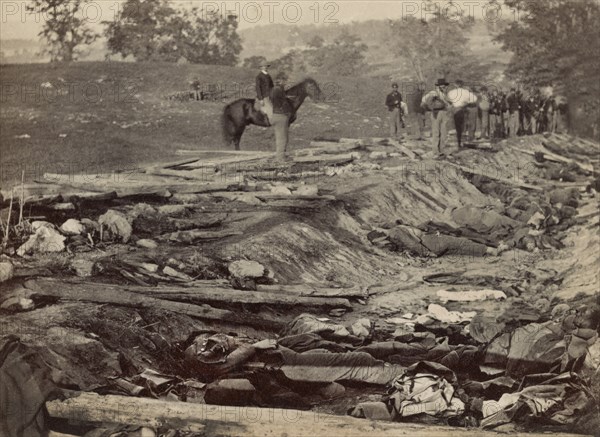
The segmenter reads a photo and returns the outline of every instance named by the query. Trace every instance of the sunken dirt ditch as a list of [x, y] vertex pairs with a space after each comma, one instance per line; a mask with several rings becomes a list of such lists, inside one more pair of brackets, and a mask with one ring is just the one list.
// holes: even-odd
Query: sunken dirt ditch
[[582, 139], [556, 134], [472, 145], [442, 161], [432, 159], [426, 143], [377, 139], [322, 139], [295, 153], [292, 163], [275, 165], [267, 153], [179, 151], [183, 160], [121, 174], [93, 175], [38, 174], [37, 182], [2, 191], [1, 327], [0, 360], [3, 435], [165, 436], [212, 435], [428, 435], [492, 435], [497, 432], [598, 433], [600, 378], [598, 271], [598, 145]]

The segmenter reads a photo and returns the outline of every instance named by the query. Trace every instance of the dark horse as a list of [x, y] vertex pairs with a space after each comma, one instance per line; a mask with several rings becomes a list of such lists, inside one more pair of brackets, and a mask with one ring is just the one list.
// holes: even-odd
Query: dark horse
[[[223, 136], [227, 145], [233, 145], [235, 150], [239, 150], [240, 139], [245, 130], [246, 126], [252, 124], [260, 126], [269, 127], [266, 116], [262, 112], [255, 109], [255, 99], [241, 98], [225, 106], [222, 116], [222, 122]], [[307, 96], [316, 101], [321, 97], [321, 91], [316, 81], [311, 78], [306, 78], [301, 82], [293, 86], [286, 90], [286, 96], [292, 105], [293, 109], [290, 120], [290, 124], [295, 121], [297, 112]]]

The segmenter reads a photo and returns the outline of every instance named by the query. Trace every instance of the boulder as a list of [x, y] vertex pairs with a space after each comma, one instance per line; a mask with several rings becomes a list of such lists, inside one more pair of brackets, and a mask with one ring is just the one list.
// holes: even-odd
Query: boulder
[[229, 271], [232, 276], [240, 278], [258, 278], [262, 277], [265, 273], [265, 268], [259, 263], [255, 261], [239, 260], [231, 263], [228, 268]]
[[137, 240], [136, 245], [139, 247], [149, 249], [155, 249], [159, 246], [158, 245], [154, 240], [148, 239], [139, 239], [141, 240]]
[[132, 233], [132, 227], [124, 214], [114, 210], [109, 210], [101, 216], [100, 216], [98, 221], [106, 230], [110, 238], [121, 241], [125, 243], [129, 241]]
[[3, 282], [10, 280], [14, 275], [14, 268], [12, 264], [8, 262], [0, 262], [0, 283]]
[[63, 233], [69, 235], [79, 235], [85, 232], [85, 226], [79, 220], [75, 219], [69, 219], [62, 224], [60, 228]]
[[64, 242], [66, 238], [55, 229], [52, 227], [43, 225], [39, 225], [35, 231], [35, 233], [31, 235], [27, 241], [17, 249], [17, 255], [22, 256], [29, 254], [55, 252], [60, 252], [66, 248]]
[[71, 262], [71, 269], [75, 272], [77, 276], [82, 277], [89, 277], [93, 276], [93, 272], [94, 262], [90, 260], [84, 259], [76, 259]]
[[301, 185], [298, 189], [294, 191], [293, 195], [312, 196], [317, 196], [318, 194], [318, 187], [315, 185]]
[[193, 279], [190, 276], [184, 273], [178, 271], [171, 267], [167, 266], [166, 265], [163, 269], [163, 274], [175, 278], [188, 281]]
[[292, 193], [288, 187], [284, 186], [276, 186], [271, 189], [271, 193], [273, 194], [280, 195], [292, 195]]

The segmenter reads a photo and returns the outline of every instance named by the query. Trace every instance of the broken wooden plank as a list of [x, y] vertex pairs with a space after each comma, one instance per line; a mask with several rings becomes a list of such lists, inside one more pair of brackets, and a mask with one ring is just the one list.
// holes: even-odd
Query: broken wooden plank
[[272, 305], [286, 307], [309, 307], [313, 308], [332, 307], [352, 308], [350, 302], [345, 298], [329, 296], [320, 297], [314, 296], [305, 296], [265, 291], [238, 290], [228, 287], [219, 287], [215, 286], [205, 287], [179, 287], [169, 286], [141, 287], [127, 286], [126, 289], [133, 292], [159, 298], [187, 302], [223, 305], [239, 304], [250, 305]]
[[479, 171], [474, 168], [470, 168], [465, 166], [453, 163], [448, 162], [444, 162], [444, 165], [449, 165], [454, 167], [460, 170], [464, 173], [481, 176], [486, 178], [500, 182], [505, 184], [536, 191], [542, 191], [545, 189], [542, 187], [519, 181], [515, 179], [510, 179], [499, 176], [489, 173], [484, 173]]
[[123, 286], [82, 281], [47, 278], [39, 278], [26, 281], [23, 286], [40, 296], [54, 297], [66, 301], [72, 301], [89, 302], [103, 304], [109, 304], [140, 309], [157, 309], [185, 315], [203, 320], [218, 321], [240, 325], [251, 326], [276, 331], [282, 329], [286, 322], [280, 318], [274, 318], [265, 314], [242, 313], [213, 307], [206, 304], [187, 303], [161, 299], [150, 296], [128, 291], [130, 286]]
[[411, 159], [417, 159], [417, 155], [409, 149], [396, 140], [389, 140], [390, 144], [392, 144], [395, 148], [399, 150]]
[[[557, 162], [561, 162], [570, 164], [574, 164], [578, 166], [582, 169], [588, 172], [593, 173], [594, 169], [592, 165], [588, 163], [584, 163], [580, 161], [563, 156], [559, 154], [553, 152], [549, 150], [545, 147], [548, 143], [546, 140], [542, 142], [543, 145], [537, 150], [544, 155], [544, 158], [553, 161]], [[521, 149], [516, 149], [522, 152], [531, 155], [535, 155], [535, 151], [529, 151]]]
[[[404, 435], [414, 437], [462, 437], [466, 436], [489, 437], [498, 436], [497, 432], [478, 429], [468, 430], [461, 428], [381, 421], [354, 418], [349, 416], [337, 416], [315, 411], [304, 411], [288, 409], [226, 406], [169, 401], [146, 398], [79, 392], [71, 393], [67, 399], [49, 401], [45, 404], [49, 417], [90, 424], [109, 423], [178, 430], [182, 429], [207, 435], [236, 437], [257, 436], [277, 436], [312, 437], [318, 436], [339, 437], [378, 437], [386, 435]], [[552, 437], [577, 437], [572, 434], [555, 433]], [[542, 437], [548, 434], [528, 433], [528, 437]]]
[[192, 230], [178, 231], [158, 236], [156, 240], [186, 243], [190, 244], [198, 241], [207, 240], [221, 239], [233, 236], [243, 235], [243, 232], [237, 231], [222, 230], [218, 231], [210, 231], [199, 229], [194, 229]]
[[46, 278], [27, 280], [23, 286], [41, 296], [57, 297], [63, 300], [99, 303], [138, 308], [153, 308], [210, 320], [227, 320], [235, 315], [232, 311], [214, 308], [208, 305], [195, 305], [159, 299], [142, 295], [128, 291], [123, 287], [82, 282], [71, 282]]
[[279, 294], [284, 293], [301, 296], [324, 297], [362, 298], [366, 298], [368, 294], [362, 287], [358, 286], [347, 288], [337, 288], [313, 285], [309, 284], [303, 284], [293, 285], [295, 284], [282, 285], [278, 284], [274, 285], [259, 284], [257, 287], [258, 291], [266, 291]]
[[301, 157], [294, 157], [293, 162], [297, 164], [303, 163], [305, 164], [312, 163], [316, 163], [324, 165], [333, 165], [349, 163], [353, 161], [355, 155], [350, 153], [346, 154], [326, 155], [311, 156]]

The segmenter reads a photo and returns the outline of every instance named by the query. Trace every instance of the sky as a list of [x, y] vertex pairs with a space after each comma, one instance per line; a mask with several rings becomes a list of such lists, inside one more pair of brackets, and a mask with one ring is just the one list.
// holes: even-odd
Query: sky
[[[239, 30], [259, 25], [274, 23], [294, 25], [310, 24], [333, 25], [375, 19], [397, 19], [410, 16], [426, 18], [431, 17], [425, 2], [413, 0], [367, 1], [352, 0], [348, 1], [234, 1], [173, 1], [173, 3], [187, 8], [196, 7], [225, 16], [232, 10], [239, 18]], [[0, 39], [36, 39], [45, 19], [41, 14], [33, 15], [26, 13], [27, 0], [0, 0], [1, 11], [0, 24]], [[461, 10], [465, 15], [473, 15], [477, 20], [482, 19], [515, 18], [514, 11], [489, 6], [489, 0], [462, 0], [451, 2], [447, 0], [433, 1], [447, 16]], [[100, 31], [104, 28], [100, 22], [114, 19], [121, 7], [123, 2], [119, 0], [89, 0], [87, 7], [81, 13], [81, 17], [86, 19], [92, 27]]]

